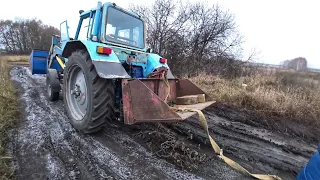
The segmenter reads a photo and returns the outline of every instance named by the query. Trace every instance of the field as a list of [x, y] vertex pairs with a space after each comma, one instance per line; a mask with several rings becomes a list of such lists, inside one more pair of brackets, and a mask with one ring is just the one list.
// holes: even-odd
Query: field
[[[245, 111], [250, 114], [257, 115], [266, 120], [267, 125], [278, 130], [290, 130], [300, 135], [307, 135], [315, 140], [319, 137], [320, 97], [320, 89], [319, 85], [320, 73], [314, 72], [297, 72], [285, 70], [278, 70], [270, 74], [263, 72], [251, 77], [242, 77], [229, 80], [223, 79], [215, 76], [203, 75], [191, 78], [192, 81], [202, 88], [218, 101], [218, 102], [238, 110]], [[288, 122], [292, 122], [298, 124], [302, 124], [313, 130], [312, 133], [308, 132], [300, 132], [300, 130], [293, 127], [288, 126]], [[274, 124], [278, 125], [283, 124], [279, 127], [273, 126]]]
[[29, 63], [29, 56], [25, 55], [19, 55], [9, 56], [3, 55], [5, 56], [0, 56], [2, 60], [4, 60], [10, 65], [28, 65]]
[[[154, 125], [146, 124], [131, 126], [123, 126], [111, 122], [101, 135], [85, 136], [78, 133], [71, 127], [63, 110], [62, 101], [50, 102], [45, 98], [45, 80], [43, 76], [31, 75], [27, 67], [16, 67], [28, 64], [28, 56], [9, 56], [0, 58], [1, 65], [0, 80], [0, 141], [0, 179], [11, 178], [13, 173], [22, 179], [36, 177], [60, 179], [70, 178], [75, 179], [96, 179], [108, 177], [118, 179], [127, 179], [133, 177], [137, 179], [149, 179], [155, 177], [178, 179], [189, 179], [220, 177], [227, 177], [231, 179], [247, 179], [219, 161], [208, 144], [207, 136], [199, 124], [197, 117], [193, 117], [183, 123], [156, 124]], [[309, 83], [318, 81], [318, 74], [313, 72], [298, 73], [290, 71], [281, 70], [268, 74], [262, 71], [254, 76], [226, 79], [212, 75], [200, 75], [190, 79], [218, 102], [205, 111], [211, 134], [227, 155], [252, 172], [274, 174], [278, 175], [284, 179], [292, 179], [313, 153], [319, 136], [320, 94], [318, 83]], [[13, 143], [13, 147], [9, 152], [18, 164], [18, 168], [14, 170], [10, 169], [11, 159], [5, 151], [9, 130], [18, 120], [24, 125], [18, 128], [15, 136], [9, 138]], [[19, 106], [24, 114], [19, 117]], [[12, 82], [10, 78], [9, 71], [13, 67], [11, 74]]]

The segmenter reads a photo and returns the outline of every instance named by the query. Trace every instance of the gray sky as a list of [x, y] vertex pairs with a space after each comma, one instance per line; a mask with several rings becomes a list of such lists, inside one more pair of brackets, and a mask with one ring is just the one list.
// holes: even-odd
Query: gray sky
[[[319, 7], [320, 1], [312, 0], [240, 0], [206, 0], [210, 3], [214, 3], [218, 2], [223, 8], [227, 9], [235, 15], [241, 34], [245, 36], [244, 50], [247, 55], [253, 49], [257, 49], [260, 53], [259, 57], [261, 62], [278, 64], [280, 61], [294, 58], [300, 56], [305, 57], [308, 61], [310, 66], [320, 68], [320, 55], [318, 50], [320, 47], [318, 43], [320, 40], [320, 23], [319, 19], [320, 15]], [[79, 13], [77, 12], [81, 9], [86, 10], [96, 6], [97, 1], [79, 0], [57, 0], [53, 1], [37, 0], [9, 0], [1, 3], [0, 10], [0, 19], [14, 19], [15, 17], [30, 18], [36, 17], [46, 23], [57, 27], [58, 29], [61, 22], [67, 19], [70, 27], [70, 31], [74, 32], [78, 22]], [[117, 0], [116, 3], [126, 9], [128, 3], [141, 4], [147, 4], [152, 2], [152, 0]], [[50, 8], [55, 6], [55, 9]]]

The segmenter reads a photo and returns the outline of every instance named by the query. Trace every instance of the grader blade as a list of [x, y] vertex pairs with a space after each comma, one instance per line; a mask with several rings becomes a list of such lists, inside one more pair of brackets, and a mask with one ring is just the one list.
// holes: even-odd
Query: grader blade
[[192, 95], [204, 94], [207, 100], [209, 96], [191, 82], [189, 80], [169, 79], [167, 84], [163, 79], [137, 79], [133, 80], [122, 80], [122, 99], [123, 103], [124, 123], [127, 124], [133, 124], [141, 122], [169, 122], [182, 121], [195, 114], [194, 112], [175, 112], [168, 104], [183, 108], [191, 108], [201, 110], [209, 106], [215, 102], [213, 101], [208, 101], [203, 103], [199, 103], [188, 105], [176, 105], [176, 101], [178, 97]]

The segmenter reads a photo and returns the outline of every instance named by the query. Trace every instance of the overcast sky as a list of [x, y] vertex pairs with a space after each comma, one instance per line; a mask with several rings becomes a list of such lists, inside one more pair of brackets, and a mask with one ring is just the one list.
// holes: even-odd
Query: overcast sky
[[[254, 48], [261, 52], [259, 56], [261, 62], [277, 64], [283, 60], [290, 59], [301, 56], [307, 59], [310, 66], [320, 68], [320, 56], [319, 52], [320, 46], [317, 42], [320, 42], [320, 13], [319, 9], [320, 1], [314, 0], [241, 0], [206, 0], [210, 3], [219, 3], [223, 8], [227, 9], [234, 14], [240, 31], [245, 37], [244, 51], [247, 55]], [[36, 17], [45, 23], [55, 26], [59, 28], [60, 22], [67, 19], [72, 32], [76, 27], [80, 9], [87, 10], [96, 6], [97, 1], [89, 0], [56, 0], [52, 1], [46, 0], [10, 0], [1, 2], [0, 11], [0, 19], [14, 19], [15, 17], [30, 18]], [[117, 4], [126, 8], [128, 3], [141, 4], [147, 4], [152, 2], [152, 0], [116, 0]]]

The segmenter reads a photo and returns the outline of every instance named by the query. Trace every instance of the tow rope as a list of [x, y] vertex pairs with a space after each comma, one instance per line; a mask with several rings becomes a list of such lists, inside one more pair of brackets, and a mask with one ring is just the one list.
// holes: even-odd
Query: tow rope
[[197, 112], [198, 114], [199, 120], [201, 125], [206, 132], [208, 137], [210, 141], [210, 143], [215, 152], [216, 155], [226, 163], [234, 169], [238, 171], [243, 174], [251, 176], [257, 179], [264, 180], [281, 180], [281, 178], [277, 176], [273, 175], [255, 174], [250, 173], [250, 172], [234, 161], [227, 157], [223, 155], [223, 151], [214, 140], [211, 136], [208, 128], [207, 121], [202, 111], [195, 109], [188, 108], [174, 107], [170, 107], [174, 110], [184, 112], [182, 111]]
[[[229, 158], [225, 156], [224, 157], [223, 151], [210, 135], [208, 126], [207, 121], [204, 115], [201, 110], [190, 108], [185, 108], [173, 106], [174, 107], [170, 107], [171, 109], [175, 111], [186, 112], [186, 111], [193, 112], [197, 112], [199, 119], [200, 123], [204, 130], [205, 130], [210, 142], [211, 146], [213, 149], [216, 155], [231, 167], [236, 170], [245, 175], [251, 176], [257, 179], [262, 180], [281, 180], [281, 178], [275, 175], [255, 174], [250, 173], [249, 171], [244, 168], [239, 164]], [[170, 95], [170, 85], [168, 81], [168, 79], [163, 76], [164, 83], [167, 85], [168, 89], [169, 89], [164, 101], [166, 102], [168, 98]]]

